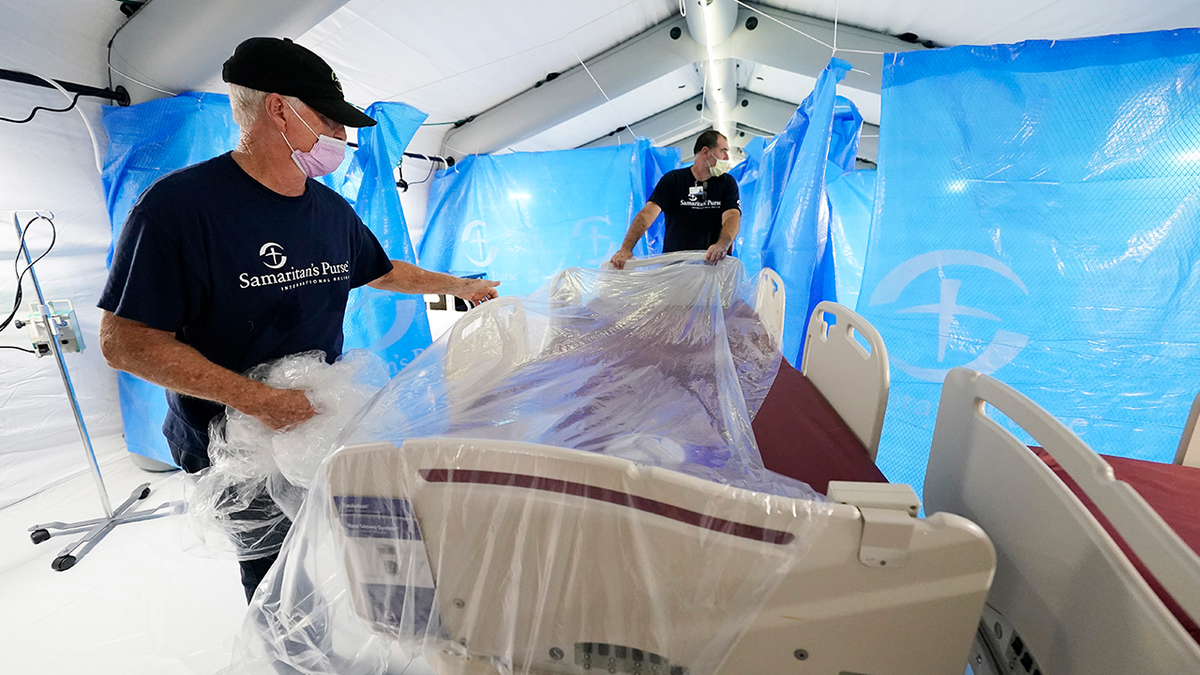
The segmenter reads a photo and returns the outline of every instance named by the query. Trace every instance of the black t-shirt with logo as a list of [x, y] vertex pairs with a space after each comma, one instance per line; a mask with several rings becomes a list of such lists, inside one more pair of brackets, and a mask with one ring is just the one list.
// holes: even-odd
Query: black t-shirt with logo
[[[385, 275], [393, 266], [380, 244], [341, 196], [317, 181], [307, 180], [305, 194], [295, 197], [281, 196], [252, 178], [227, 154], [167, 175], [155, 182], [132, 208], [120, 235], [99, 307], [152, 328], [170, 332], [216, 364], [241, 374], [261, 362], [304, 351], [323, 350], [330, 363], [340, 355], [343, 344], [343, 320], [349, 291]], [[168, 392], [169, 413], [162, 430], [173, 445], [207, 464], [207, 424], [223, 409], [216, 403]]]
[[667, 172], [659, 181], [649, 199], [663, 210], [665, 217], [665, 231], [663, 253], [692, 250], [706, 250], [720, 238], [722, 214], [729, 209], [741, 210], [737, 182], [728, 174], [698, 182], [688, 167]]

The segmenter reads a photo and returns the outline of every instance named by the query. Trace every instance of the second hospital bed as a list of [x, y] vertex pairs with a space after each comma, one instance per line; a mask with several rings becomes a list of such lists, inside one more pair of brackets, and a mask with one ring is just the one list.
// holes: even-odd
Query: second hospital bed
[[[1200, 468], [1100, 456], [1048, 412], [1012, 388], [987, 375], [961, 368], [949, 372], [943, 387], [925, 486], [926, 507], [961, 514], [980, 524], [994, 541], [998, 557], [996, 577], [985, 608], [976, 653], [981, 662], [975, 674], [1090, 675], [1094, 673], [1128, 673], [1168, 675], [1200, 671]], [[1030, 435], [1038, 445], [1030, 448], [996, 420], [997, 412]]]

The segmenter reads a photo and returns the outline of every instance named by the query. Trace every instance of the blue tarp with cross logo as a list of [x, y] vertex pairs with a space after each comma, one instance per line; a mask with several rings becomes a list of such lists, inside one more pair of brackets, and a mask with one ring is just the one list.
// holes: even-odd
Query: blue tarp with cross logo
[[883, 334], [892, 368], [891, 394], [878, 462], [891, 480], [922, 486], [944, 373], [954, 366], [968, 366], [1016, 387], [1062, 421], [1098, 452], [1170, 462], [1200, 379], [1200, 31], [1179, 31], [901, 53], [885, 56], [876, 207], [857, 310]]

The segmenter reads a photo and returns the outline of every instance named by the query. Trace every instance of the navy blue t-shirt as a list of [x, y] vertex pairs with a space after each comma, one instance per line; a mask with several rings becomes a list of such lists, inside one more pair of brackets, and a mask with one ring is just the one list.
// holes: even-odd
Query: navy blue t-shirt
[[[385, 275], [393, 267], [382, 247], [341, 196], [317, 181], [307, 180], [305, 194], [295, 197], [282, 196], [253, 179], [227, 154], [161, 177], [142, 196], [130, 212], [119, 238], [99, 307], [120, 316], [173, 334], [216, 364], [241, 374], [262, 362], [303, 351], [324, 350], [330, 363], [340, 355], [343, 344], [343, 320], [349, 291]], [[169, 413], [162, 429], [171, 444], [207, 465], [208, 424], [223, 408], [217, 403], [168, 392]]]
[[739, 188], [733, 177], [727, 174], [704, 181], [696, 181], [690, 167], [670, 171], [661, 178], [649, 199], [663, 210], [665, 219], [663, 253], [694, 250], [705, 250], [717, 242], [720, 237], [723, 212], [733, 209], [740, 210]]

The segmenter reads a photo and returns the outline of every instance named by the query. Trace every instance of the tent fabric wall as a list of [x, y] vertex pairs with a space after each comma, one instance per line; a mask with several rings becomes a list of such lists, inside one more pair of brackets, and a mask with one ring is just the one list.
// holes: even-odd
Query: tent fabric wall
[[[619, 249], [629, 224], [664, 173], [679, 166], [679, 154], [676, 148], [654, 148], [645, 138], [631, 144], [577, 150], [473, 156], [437, 173], [430, 193], [426, 228], [419, 246], [419, 259], [426, 268], [452, 273], [486, 273], [488, 278], [501, 281], [500, 292], [504, 295], [525, 295], [533, 292], [559, 270], [573, 266], [597, 267]], [[662, 250], [661, 216], [634, 251], [642, 257]]]
[[[143, 191], [162, 175], [227, 152], [237, 144], [239, 129], [233, 122], [227, 95], [187, 92], [180, 95], [124, 108], [106, 107], [103, 121], [110, 137], [104, 179], [112, 225], [112, 242], [116, 241], [128, 213]], [[321, 180], [344, 195], [394, 259], [413, 261], [413, 252], [391, 171], [426, 115], [400, 103], [376, 103], [367, 110], [381, 123], [359, 131], [359, 149], [333, 174]], [[346, 349], [369, 348], [384, 357], [394, 374], [431, 342], [422, 296], [399, 295], [366, 289], [352, 292], [346, 317]], [[118, 381], [127, 446], [130, 451], [169, 464], [173, 462], [160, 429], [167, 410], [162, 388], [121, 372]]]
[[[106, 274], [105, 260], [109, 231], [103, 191], [91, 140], [79, 114], [85, 115], [104, 143], [99, 121], [100, 100], [84, 96], [70, 113], [40, 112], [26, 124], [0, 123], [0, 263], [0, 307], [6, 316], [14, 300], [17, 241], [9, 210], [44, 209], [54, 212], [58, 235], [53, 251], [35, 267], [48, 300], [71, 299], [84, 335], [86, 350], [65, 357], [89, 432], [98, 446], [121, 433], [120, 414], [115, 395], [115, 377], [96, 348], [99, 311], [93, 307]], [[41, 358], [11, 349], [0, 349], [0, 504], [0, 508], [34, 494], [70, 476], [87, 473], [83, 449], [66, 394], [53, 358]], [[11, 3], [5, 6], [0, 32], [4, 63], [2, 67], [77, 82], [104, 83], [103, 46], [125, 17], [111, 7], [95, 3]], [[0, 116], [21, 120], [36, 106], [62, 108], [69, 102], [59, 91], [0, 80]], [[27, 331], [11, 326], [0, 334], [0, 345], [30, 348]], [[30, 249], [36, 255], [50, 243], [49, 229], [41, 222], [29, 234]], [[23, 284], [24, 302], [18, 316], [26, 316], [36, 295], [27, 274]], [[71, 25], [69, 37], [60, 28]]]
[[1200, 30], [1182, 30], [1075, 40], [943, 49], [886, 56], [883, 77], [883, 110], [874, 220], [858, 310], [884, 335], [893, 369], [891, 396], [878, 462], [891, 481], [922, 484], [942, 380], [950, 367], [967, 366], [995, 376], [1043, 405], [1099, 452], [1170, 462], [1200, 376]]

